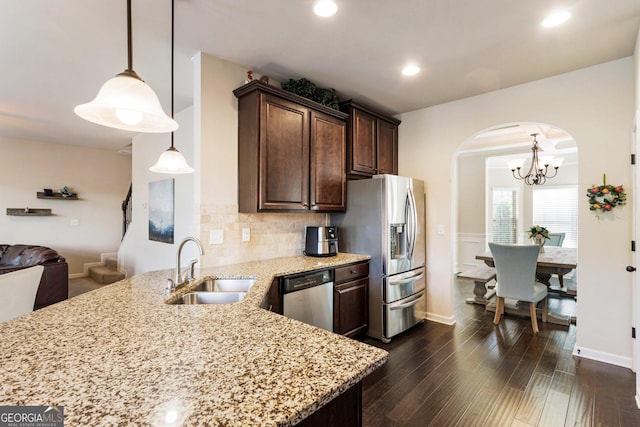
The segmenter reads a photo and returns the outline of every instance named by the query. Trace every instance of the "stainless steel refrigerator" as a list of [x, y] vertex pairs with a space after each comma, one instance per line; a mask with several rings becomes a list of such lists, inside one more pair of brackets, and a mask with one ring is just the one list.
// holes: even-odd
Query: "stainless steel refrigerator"
[[392, 337], [408, 329], [423, 320], [416, 315], [416, 307], [425, 297], [425, 206], [424, 183], [420, 180], [392, 175], [377, 175], [372, 178], [347, 182], [347, 212], [331, 214], [331, 225], [338, 227], [338, 238], [340, 251], [344, 252], [370, 255], [369, 324], [367, 335], [387, 343]]

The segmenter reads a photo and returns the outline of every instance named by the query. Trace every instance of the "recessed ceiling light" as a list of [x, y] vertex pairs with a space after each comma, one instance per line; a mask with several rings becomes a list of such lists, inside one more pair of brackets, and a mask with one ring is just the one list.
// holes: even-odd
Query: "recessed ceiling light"
[[544, 27], [554, 27], [562, 24], [568, 20], [572, 15], [567, 11], [556, 11], [543, 20], [541, 24]]
[[318, 0], [314, 5], [313, 9], [315, 14], [321, 17], [328, 17], [332, 16], [336, 13], [338, 8], [336, 3], [332, 0]]
[[420, 71], [420, 67], [414, 64], [408, 64], [403, 68], [402, 73], [403, 75], [408, 76], [412, 76], [418, 74]]

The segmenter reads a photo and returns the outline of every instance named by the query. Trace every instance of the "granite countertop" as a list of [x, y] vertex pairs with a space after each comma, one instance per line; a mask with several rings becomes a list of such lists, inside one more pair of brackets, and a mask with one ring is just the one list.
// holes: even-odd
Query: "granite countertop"
[[385, 351], [302, 323], [259, 308], [274, 277], [365, 260], [367, 256], [340, 254], [330, 258], [290, 257], [199, 270], [199, 279], [188, 287], [193, 287], [208, 277], [255, 277], [257, 281], [243, 301], [228, 305], [172, 305], [167, 303], [188, 290], [182, 289], [168, 297], [164, 293], [167, 278], [172, 276], [172, 269], [138, 275], [0, 324], [0, 405], [62, 405], [65, 409], [65, 425], [204, 425], [249, 426], [292, 425], [304, 419], [386, 362], [388, 355]]

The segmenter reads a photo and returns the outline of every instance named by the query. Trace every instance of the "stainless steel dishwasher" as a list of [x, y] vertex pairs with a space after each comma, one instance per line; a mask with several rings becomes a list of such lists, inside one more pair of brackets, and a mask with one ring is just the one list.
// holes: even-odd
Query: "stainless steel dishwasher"
[[283, 315], [329, 331], [333, 331], [333, 270], [323, 270], [296, 275], [284, 276], [282, 291], [283, 295]]

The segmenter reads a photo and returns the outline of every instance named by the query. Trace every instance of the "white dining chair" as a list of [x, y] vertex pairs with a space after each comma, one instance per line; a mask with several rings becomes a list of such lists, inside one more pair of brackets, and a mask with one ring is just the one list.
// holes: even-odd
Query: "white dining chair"
[[10, 272], [0, 275], [0, 323], [33, 311], [37, 291], [44, 270], [43, 266], [39, 265], [28, 268]]
[[493, 324], [498, 325], [504, 312], [504, 298], [529, 302], [531, 322], [534, 333], [538, 333], [536, 304], [542, 300], [542, 321], [547, 322], [547, 287], [543, 284], [536, 282], [536, 270], [537, 260], [540, 248], [536, 245], [520, 245], [489, 243], [489, 247], [493, 256], [497, 276], [495, 289], [497, 298], [497, 303]]
[[545, 243], [546, 246], [551, 246], [560, 247], [564, 244], [563, 243], [565, 237], [565, 233], [563, 232], [561, 233], [549, 233], [549, 238]]

